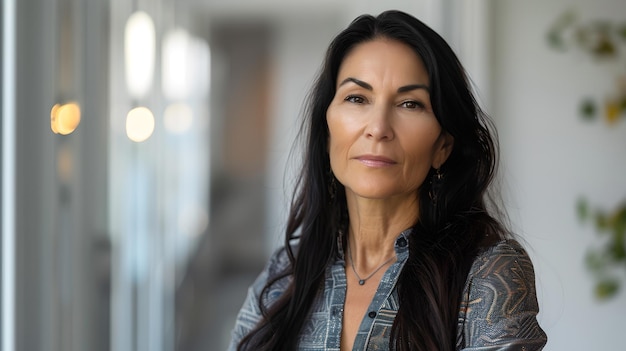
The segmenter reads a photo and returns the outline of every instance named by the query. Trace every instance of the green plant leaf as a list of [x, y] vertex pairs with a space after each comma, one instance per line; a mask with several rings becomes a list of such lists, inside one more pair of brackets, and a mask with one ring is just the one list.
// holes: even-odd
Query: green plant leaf
[[600, 233], [605, 231], [610, 228], [609, 223], [609, 222], [605, 214], [600, 212], [597, 212], [595, 216], [595, 225], [597, 229]]
[[546, 38], [548, 43], [553, 49], [562, 50], [562, 51], [567, 49], [567, 46], [563, 37], [563, 32], [567, 30], [570, 27], [572, 27], [577, 17], [575, 11], [570, 10], [561, 14], [555, 21], [550, 28], [547, 34]]
[[586, 120], [591, 120], [595, 119], [597, 110], [596, 102], [589, 98], [586, 99], [584, 99], [580, 105], [580, 110], [579, 110], [582, 117]]
[[624, 249], [623, 242], [622, 242], [618, 240], [612, 240], [609, 244], [606, 251], [609, 253], [612, 260], [617, 263], [626, 260], [626, 250]]
[[592, 273], [597, 274], [601, 273], [605, 269], [607, 265], [607, 261], [605, 256], [600, 252], [596, 250], [588, 250], [588, 251], [585, 257], [586, 266]]
[[595, 289], [595, 296], [601, 300], [605, 300], [609, 298], [614, 296], [619, 290], [619, 282], [614, 279], [608, 278], [601, 281], [596, 284]]
[[546, 38], [547, 38], [548, 45], [554, 49], [564, 51], [565, 49], [565, 44], [561, 35], [556, 29], [552, 29], [554, 30], [549, 31]]

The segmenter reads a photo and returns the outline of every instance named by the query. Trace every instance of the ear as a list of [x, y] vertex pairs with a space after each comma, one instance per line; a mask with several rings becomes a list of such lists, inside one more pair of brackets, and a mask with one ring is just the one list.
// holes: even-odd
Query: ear
[[438, 169], [444, 164], [451, 153], [453, 149], [454, 143], [454, 139], [451, 135], [444, 131], [442, 131], [437, 140], [435, 144], [435, 151], [433, 159], [432, 168]]

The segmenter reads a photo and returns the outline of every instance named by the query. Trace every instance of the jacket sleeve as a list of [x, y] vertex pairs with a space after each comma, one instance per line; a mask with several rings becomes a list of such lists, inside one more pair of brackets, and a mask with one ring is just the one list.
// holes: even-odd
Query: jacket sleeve
[[468, 276], [459, 316], [459, 336], [458, 349], [468, 351], [485, 351], [542, 350], [547, 341], [547, 336], [538, 323], [536, 317], [539, 311], [535, 287], [535, 277], [532, 263], [526, 251], [515, 240], [505, 240], [495, 245], [478, 256]]
[[[269, 278], [282, 271], [290, 264], [285, 249], [280, 249], [271, 256], [266, 266], [249, 288], [247, 295], [242, 307], [239, 312], [233, 329], [231, 333], [231, 340], [227, 351], [235, 351], [241, 339], [254, 329], [263, 317], [259, 304], [259, 300], [262, 292]], [[268, 307], [282, 295], [290, 279], [281, 279], [272, 286], [263, 296], [263, 303], [265, 307]]]

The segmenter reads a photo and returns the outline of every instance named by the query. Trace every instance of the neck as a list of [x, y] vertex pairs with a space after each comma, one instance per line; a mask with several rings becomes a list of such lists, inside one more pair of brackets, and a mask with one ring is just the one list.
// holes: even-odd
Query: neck
[[355, 268], [360, 272], [370, 272], [391, 257], [395, 256], [394, 244], [396, 239], [400, 233], [414, 225], [418, 216], [418, 201], [416, 197], [400, 199], [388, 199], [382, 200], [361, 198], [347, 192], [347, 202], [349, 217], [348, 243]]

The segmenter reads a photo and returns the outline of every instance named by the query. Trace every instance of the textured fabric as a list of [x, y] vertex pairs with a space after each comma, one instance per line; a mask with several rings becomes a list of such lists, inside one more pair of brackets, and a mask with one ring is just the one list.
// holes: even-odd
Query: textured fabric
[[[548, 338], [537, 322], [538, 305], [536, 299], [534, 270], [530, 259], [522, 247], [515, 240], [504, 240], [479, 254], [468, 275], [459, 313], [457, 350], [483, 351], [541, 350]], [[299, 341], [298, 349], [303, 351], [326, 350], [339, 350], [346, 289], [345, 260], [340, 256], [334, 264], [327, 268], [323, 294], [318, 294], [309, 317], [305, 323]], [[389, 267], [382, 278], [378, 289], [362, 321], [355, 339], [353, 350], [388, 350], [391, 327], [399, 307], [395, 284], [408, 257], [408, 231], [404, 231], [397, 239], [395, 245], [397, 261]], [[235, 350], [237, 343], [262, 319], [258, 303], [261, 291], [269, 277], [285, 268], [289, 263], [285, 250], [280, 250], [271, 257], [267, 266], [250, 288], [245, 302], [238, 315], [229, 350]], [[264, 306], [269, 306], [281, 295], [291, 280], [287, 277], [273, 285], [262, 298]]]

